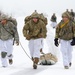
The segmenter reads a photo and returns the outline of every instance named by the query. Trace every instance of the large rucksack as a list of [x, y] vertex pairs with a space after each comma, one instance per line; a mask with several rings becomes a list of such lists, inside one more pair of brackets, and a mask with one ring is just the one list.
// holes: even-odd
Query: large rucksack
[[17, 26], [17, 22], [15, 18], [10, 17], [9, 16], [8, 21], [12, 22], [15, 26]]
[[40, 15], [39, 19], [40, 18], [45, 24], [46, 26], [47, 24], [47, 19], [42, 13], [38, 15]]
[[24, 20], [25, 24], [29, 21], [31, 20], [31, 16], [27, 16], [27, 18], [26, 16]]
[[43, 21], [46, 26], [47, 24], [47, 19], [42, 13], [40, 14], [36, 12], [34, 12], [29, 16], [25, 17], [25, 18], [24, 20], [25, 24], [33, 18], [33, 17], [37, 16], [39, 19]]

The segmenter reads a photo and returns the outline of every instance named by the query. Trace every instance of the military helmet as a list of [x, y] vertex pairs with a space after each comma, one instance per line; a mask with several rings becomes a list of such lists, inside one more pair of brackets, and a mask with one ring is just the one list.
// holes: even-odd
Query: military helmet
[[1, 16], [1, 20], [2, 20], [6, 19], [7, 21], [8, 17], [8, 16], [4, 14]]
[[62, 19], [64, 17], [66, 17], [70, 19], [71, 17], [69, 13], [68, 12], [64, 12], [62, 15]]
[[36, 12], [38, 11], [34, 11], [31, 15], [32, 18], [39, 18], [39, 14]]

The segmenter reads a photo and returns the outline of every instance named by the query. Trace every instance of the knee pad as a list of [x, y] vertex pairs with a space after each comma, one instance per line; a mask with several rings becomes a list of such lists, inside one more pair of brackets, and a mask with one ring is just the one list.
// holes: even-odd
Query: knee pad
[[7, 53], [8, 52], [1, 52], [1, 57], [4, 58], [6, 57]]

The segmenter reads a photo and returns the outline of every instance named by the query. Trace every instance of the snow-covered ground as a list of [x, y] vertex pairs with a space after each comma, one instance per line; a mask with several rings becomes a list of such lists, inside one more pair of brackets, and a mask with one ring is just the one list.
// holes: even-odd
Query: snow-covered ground
[[[14, 49], [13, 54], [14, 58], [13, 56], [13, 65], [10, 65], [6, 68], [1, 67], [1, 60], [0, 63], [0, 75], [75, 75], [75, 57], [74, 59], [75, 55], [75, 46], [73, 52], [72, 67], [71, 68], [66, 70], [67, 69], [64, 69], [62, 61], [62, 56], [60, 51], [59, 48], [58, 48], [54, 46], [54, 41], [53, 43], [54, 39], [53, 41], [54, 37], [54, 34], [55, 30], [54, 29], [50, 27], [50, 22], [48, 26], [47, 25], [48, 31], [47, 35], [48, 35], [46, 39], [44, 41], [44, 49], [43, 47], [44, 52], [51, 52], [55, 54], [55, 56], [56, 54], [58, 58], [58, 62], [54, 65], [50, 66], [44, 66], [38, 65], [38, 69], [34, 70], [32, 67], [32, 62], [25, 53], [21, 47], [21, 45], [18, 46], [14, 45]], [[29, 56], [30, 56], [28, 46], [28, 41], [24, 38], [22, 33], [22, 29], [24, 25], [24, 17], [17, 17], [18, 24], [17, 28], [18, 26], [18, 30], [20, 38], [20, 42]], [[50, 43], [50, 47], [48, 47], [49, 45]]]

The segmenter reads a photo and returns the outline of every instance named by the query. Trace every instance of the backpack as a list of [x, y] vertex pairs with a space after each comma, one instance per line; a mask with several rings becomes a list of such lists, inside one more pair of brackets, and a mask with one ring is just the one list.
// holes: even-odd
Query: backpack
[[33, 16], [37, 16], [39, 19], [43, 21], [46, 26], [47, 24], [47, 19], [43, 14], [39, 14], [35, 12], [33, 13], [29, 16], [25, 17], [24, 21], [25, 23], [25, 24], [32, 19]]
[[12, 22], [15, 26], [17, 26], [17, 22], [15, 18], [10, 17], [9, 19], [8, 17], [8, 21]]
[[38, 14], [40, 15], [40, 19], [45, 23], [46, 26], [47, 24], [47, 18], [41, 13], [42, 14]]
[[25, 24], [31, 20], [31, 16], [26, 16], [28, 17], [24, 17], [26, 18], [24, 20]]

